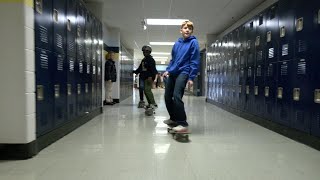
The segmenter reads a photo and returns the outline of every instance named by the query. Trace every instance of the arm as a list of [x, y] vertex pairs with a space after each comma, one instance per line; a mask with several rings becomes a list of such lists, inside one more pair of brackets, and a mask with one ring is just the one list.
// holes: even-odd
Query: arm
[[194, 41], [192, 46], [190, 50], [191, 51], [190, 66], [189, 81], [193, 81], [193, 80], [197, 75], [199, 67], [200, 61], [200, 55], [199, 46], [197, 41]]
[[134, 70], [133, 73], [138, 74], [140, 74], [142, 69], [142, 65], [141, 62], [138, 68], [139, 69]]

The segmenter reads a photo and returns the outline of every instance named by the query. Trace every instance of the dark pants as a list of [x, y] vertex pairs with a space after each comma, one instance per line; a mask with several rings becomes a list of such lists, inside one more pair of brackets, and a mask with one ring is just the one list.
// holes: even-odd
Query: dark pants
[[143, 101], [144, 99], [144, 80], [143, 80], [139, 78], [139, 91], [140, 101]]
[[184, 94], [185, 87], [188, 80], [188, 75], [184, 74], [181, 74], [177, 76], [170, 75], [167, 79], [165, 90], [165, 101], [167, 110], [170, 116], [170, 119], [174, 121], [179, 125], [186, 126], [184, 127], [188, 126], [188, 124], [186, 120], [186, 115], [184, 107], [184, 102], [183, 104], [182, 98]]
[[152, 87], [153, 81], [151, 81], [147, 79], [146, 78], [144, 85], [145, 89], [144, 87], [144, 92], [147, 99], [149, 105], [151, 104], [155, 105], [156, 104], [154, 98], [152, 91]]

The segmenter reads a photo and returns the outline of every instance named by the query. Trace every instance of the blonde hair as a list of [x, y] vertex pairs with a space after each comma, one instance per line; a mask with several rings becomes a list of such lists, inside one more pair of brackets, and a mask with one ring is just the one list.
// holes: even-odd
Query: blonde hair
[[112, 54], [115, 54], [115, 52], [111, 51], [105, 54], [105, 58], [106, 60], [110, 59]]
[[194, 30], [193, 22], [189, 21], [184, 21], [181, 26], [181, 29], [186, 25], [193, 30], [192, 31]]

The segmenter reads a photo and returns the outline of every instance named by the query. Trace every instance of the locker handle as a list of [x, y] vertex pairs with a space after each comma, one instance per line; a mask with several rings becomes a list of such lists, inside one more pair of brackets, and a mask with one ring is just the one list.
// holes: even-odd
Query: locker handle
[[295, 101], [299, 101], [300, 99], [300, 88], [294, 88], [293, 91], [293, 100]]
[[282, 87], [278, 87], [278, 91], [277, 96], [278, 99], [282, 99], [283, 97], [283, 88]]
[[314, 94], [314, 101], [315, 103], [320, 104], [320, 89], [315, 89]]
[[269, 87], [267, 87], [269, 86], [265, 87], [265, 97], [269, 97]]
[[272, 38], [272, 32], [270, 31], [268, 32], [267, 33], [267, 42], [271, 42]]
[[67, 85], [68, 92], [68, 96], [72, 95], [72, 85], [70, 84]]
[[250, 93], [250, 86], [246, 86], [246, 94], [249, 95]]
[[87, 82], [85, 85], [85, 93], [88, 93], [89, 91], [89, 87]]
[[59, 17], [58, 19], [59, 15], [59, 11], [56, 9], [54, 9], [53, 12], [53, 19], [55, 23], [59, 23]]
[[36, 11], [40, 14], [44, 13], [43, 12], [43, 1], [41, 0], [36, 0], [35, 5], [36, 3]]
[[259, 87], [257, 86], [255, 86], [254, 90], [254, 94], [257, 96], [258, 95]]
[[256, 39], [255, 45], [258, 46], [260, 45], [260, 36], [257, 36]]
[[286, 35], [286, 31], [285, 26], [282, 26], [280, 29], [280, 37], [285, 37]]
[[44, 99], [44, 86], [42, 85], [37, 85], [37, 100], [39, 101], [43, 101]]
[[296, 31], [299, 32], [303, 30], [303, 17], [302, 17], [296, 20]]
[[77, 87], [77, 92], [79, 96], [81, 93], [81, 84], [78, 84]]
[[71, 24], [71, 20], [69, 18], [67, 21], [67, 28], [70, 33], [72, 29]]

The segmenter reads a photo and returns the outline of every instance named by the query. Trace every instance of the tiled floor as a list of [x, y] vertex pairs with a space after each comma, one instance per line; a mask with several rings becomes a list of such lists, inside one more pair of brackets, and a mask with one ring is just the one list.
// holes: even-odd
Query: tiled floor
[[320, 152], [263, 128], [246, 120], [233, 115], [205, 102], [204, 98], [185, 96], [184, 100], [192, 133], [190, 137], [191, 143], [178, 143], [167, 134], [166, 126], [161, 122], [168, 117], [165, 107], [163, 96], [164, 90], [154, 90], [159, 107], [154, 117], [145, 117], [143, 109], [137, 109], [138, 97], [137, 92], [134, 98], [130, 98], [114, 106], [104, 107], [104, 113], [42, 151], [32, 159], [21, 161], [0, 161], [0, 180], [172, 180], [303, 180], [320, 180]]

